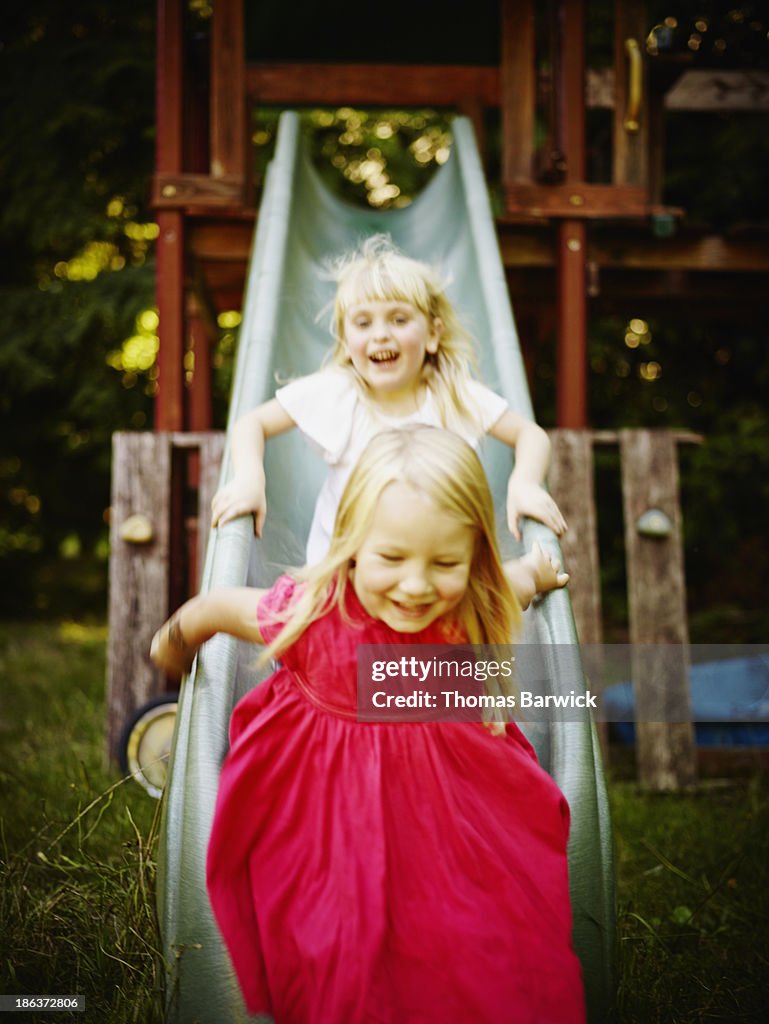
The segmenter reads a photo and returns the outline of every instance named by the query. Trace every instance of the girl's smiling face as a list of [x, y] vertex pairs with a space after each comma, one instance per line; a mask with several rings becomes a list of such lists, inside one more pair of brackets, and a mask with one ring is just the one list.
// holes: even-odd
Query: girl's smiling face
[[353, 588], [364, 609], [372, 616], [399, 632], [412, 633], [421, 631], [457, 607], [466, 592], [471, 570], [475, 539], [474, 530], [409, 485], [395, 482], [386, 486], [379, 498], [369, 531], [356, 555], [352, 578]]
[[353, 366], [362, 379], [367, 383], [375, 398], [389, 402], [415, 395], [419, 387], [422, 369], [426, 356], [437, 352], [440, 338], [441, 321], [431, 320], [407, 300], [371, 300], [353, 304], [344, 313], [344, 344]]

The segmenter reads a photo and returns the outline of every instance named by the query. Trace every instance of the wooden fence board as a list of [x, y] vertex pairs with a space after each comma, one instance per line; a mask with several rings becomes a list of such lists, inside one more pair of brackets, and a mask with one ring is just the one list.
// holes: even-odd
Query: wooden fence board
[[[135, 709], [164, 689], [163, 675], [148, 660], [151, 637], [168, 614], [171, 463], [171, 434], [134, 433], [122, 432], [113, 436], [112, 491], [110, 537], [109, 628], [107, 670], [107, 750], [110, 760], [117, 757], [121, 728]], [[120, 529], [130, 515], [144, 514], [152, 524], [154, 536], [148, 544], [132, 544], [120, 537]]]
[[200, 437], [200, 471], [198, 497], [198, 557], [199, 577], [196, 583], [199, 588], [204, 567], [206, 549], [210, 533], [211, 503], [218, 487], [226, 436], [223, 432], [207, 432]]
[[[621, 430], [620, 435], [621, 464], [627, 567], [632, 667], [636, 709], [636, 738], [640, 784], [654, 790], [667, 790], [694, 783], [697, 774], [688, 685], [688, 634], [677, 460], [674, 435], [666, 431]], [[658, 509], [670, 519], [671, 529], [667, 537], [645, 536], [638, 531], [639, 517], [649, 509]]]
[[590, 431], [558, 429], [549, 431], [552, 446], [551, 463], [548, 479], [549, 488], [568, 524], [568, 530], [561, 540], [565, 571], [570, 572], [569, 592], [579, 640], [583, 644], [600, 644], [603, 640], [599, 558], [593, 472], [593, 439]]

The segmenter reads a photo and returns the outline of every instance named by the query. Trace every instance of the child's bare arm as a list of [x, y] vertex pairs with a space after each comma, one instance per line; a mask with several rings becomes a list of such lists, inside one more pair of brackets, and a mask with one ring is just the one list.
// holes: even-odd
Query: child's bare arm
[[222, 632], [253, 643], [263, 643], [257, 620], [257, 604], [265, 592], [262, 588], [232, 587], [213, 591], [194, 597], [179, 608], [156, 633], [152, 641], [150, 653], [151, 660], [173, 678], [179, 678], [189, 670], [199, 647], [217, 633]]
[[535, 423], [508, 409], [489, 431], [492, 436], [515, 449], [515, 466], [508, 483], [507, 502], [507, 516], [509, 529], [516, 538], [520, 540], [520, 516], [527, 516], [542, 522], [560, 536], [566, 531], [566, 522], [557, 504], [542, 485], [546, 476], [550, 454], [550, 441], [545, 431]]
[[566, 586], [570, 575], [561, 571], [561, 564], [559, 559], [545, 550], [539, 543], [535, 543], [529, 552], [520, 558], [505, 562], [504, 567], [507, 577], [523, 608], [527, 608], [536, 595]]
[[212, 502], [212, 526], [220, 526], [240, 516], [254, 514], [255, 535], [261, 536], [266, 514], [265, 478], [263, 462], [266, 441], [294, 427], [295, 423], [275, 398], [239, 418], [234, 425], [231, 438], [231, 452], [234, 472], [232, 477], [215, 495]]

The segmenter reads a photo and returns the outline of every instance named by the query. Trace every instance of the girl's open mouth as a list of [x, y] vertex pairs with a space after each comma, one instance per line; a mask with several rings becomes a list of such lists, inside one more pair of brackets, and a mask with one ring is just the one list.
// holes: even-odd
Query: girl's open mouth
[[399, 354], [397, 351], [389, 350], [382, 350], [373, 353], [368, 357], [371, 361], [379, 364], [396, 362], [399, 358]]

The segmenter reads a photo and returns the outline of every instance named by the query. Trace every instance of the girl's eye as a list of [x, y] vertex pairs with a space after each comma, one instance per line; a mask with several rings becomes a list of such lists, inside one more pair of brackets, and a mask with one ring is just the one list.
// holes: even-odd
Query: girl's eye
[[453, 560], [444, 560], [442, 561], [437, 561], [434, 563], [438, 568], [447, 569], [452, 569], [457, 567], [459, 563]]
[[399, 563], [402, 559], [400, 555], [393, 554], [381, 552], [380, 551], [379, 556], [383, 561], [390, 563]]

